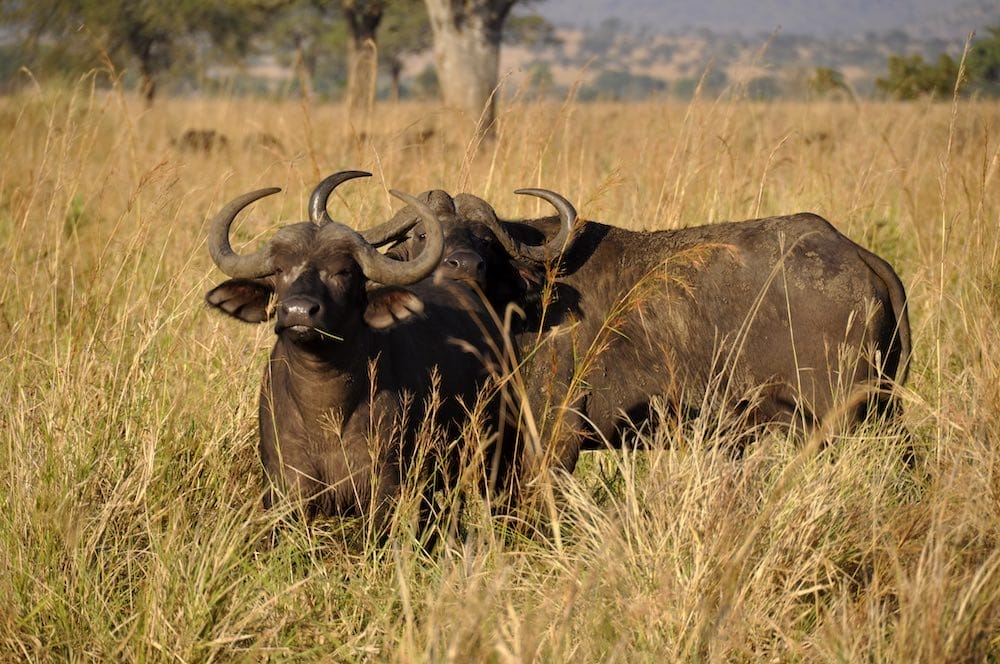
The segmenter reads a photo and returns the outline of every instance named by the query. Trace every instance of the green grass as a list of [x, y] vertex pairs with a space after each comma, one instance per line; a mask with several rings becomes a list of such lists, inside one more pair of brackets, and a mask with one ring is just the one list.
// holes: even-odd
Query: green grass
[[[974, 661], [1000, 658], [1000, 160], [996, 103], [920, 104], [749, 103], [515, 104], [503, 107], [498, 141], [472, 151], [467, 139], [473, 120], [427, 104], [380, 105], [360, 138], [338, 107], [239, 99], [167, 100], [151, 110], [117, 90], [96, 90], [87, 80], [72, 88], [42, 87], [0, 99], [0, 253], [9, 273], [0, 284], [0, 392], [8, 402], [0, 412], [0, 597], [0, 659], [140, 660], [653, 661]], [[475, 501], [467, 508], [465, 536], [425, 553], [402, 517], [387, 546], [377, 547], [352, 523], [283, 524], [258, 507], [261, 488], [256, 450], [256, 392], [272, 337], [269, 326], [245, 327], [208, 311], [202, 295], [221, 279], [205, 249], [206, 221], [229, 198], [257, 187], [280, 185], [285, 192], [254, 205], [235, 225], [237, 244], [252, 245], [282, 222], [305, 219], [307, 195], [322, 175], [349, 167], [373, 171], [375, 179], [345, 184], [331, 203], [333, 217], [364, 228], [391, 214], [390, 187], [413, 193], [432, 188], [482, 195], [507, 218], [549, 213], [544, 204], [511, 193], [518, 187], [543, 186], [569, 196], [583, 216], [631, 228], [664, 228], [810, 209], [894, 263], [909, 291], [915, 353], [903, 417], [921, 461], [913, 470], [900, 461], [905, 444], [897, 432], [865, 428], [820, 451], [776, 437], [763, 441], [734, 462], [699, 423], [658, 433], [660, 450], [588, 453], [573, 477], [560, 479], [562, 498], [544, 533], [511, 532]], [[181, 152], [169, 142], [188, 128], [215, 128], [230, 134], [229, 149], [208, 154]], [[240, 148], [240, 139], [259, 130], [275, 135], [285, 150]]]

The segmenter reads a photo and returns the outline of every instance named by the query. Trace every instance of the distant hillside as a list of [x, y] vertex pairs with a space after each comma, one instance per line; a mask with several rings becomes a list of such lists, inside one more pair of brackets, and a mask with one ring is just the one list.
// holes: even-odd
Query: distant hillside
[[556, 25], [579, 28], [596, 26], [608, 17], [617, 17], [627, 24], [653, 32], [670, 33], [699, 28], [707, 28], [720, 33], [737, 32], [745, 35], [773, 31], [779, 27], [781, 32], [821, 36], [857, 36], [870, 32], [902, 30], [918, 38], [947, 38], [966, 34], [971, 30], [1000, 23], [1000, 3], [995, 0], [860, 0], [757, 0], [750, 2], [743, 0], [637, 0], [543, 0], [529, 5], [531, 11], [540, 14]]
[[845, 85], [840, 90], [849, 97], [874, 94], [876, 78], [885, 75], [890, 55], [919, 55], [932, 62], [943, 53], [959, 58], [969, 32], [1000, 24], [1000, 1], [972, 0], [842, 0], [839, 4], [812, 0], [761, 0], [752, 3], [727, 0], [545, 0], [527, 5], [524, 12], [539, 12], [556, 26], [556, 43], [530, 46], [507, 44], [501, 52], [501, 71], [516, 88], [558, 95], [577, 87], [580, 99], [635, 99], [664, 94], [686, 99], [698, 88], [713, 96], [730, 90], [755, 98], [801, 97], [809, 93], [811, 79], [819, 67], [834, 69]]

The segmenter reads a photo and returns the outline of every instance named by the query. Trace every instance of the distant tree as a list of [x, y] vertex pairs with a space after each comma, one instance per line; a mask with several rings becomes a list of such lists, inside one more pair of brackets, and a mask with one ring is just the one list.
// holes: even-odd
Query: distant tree
[[393, 97], [398, 98], [400, 81], [405, 55], [428, 49], [431, 43], [429, 23], [421, 0], [286, 0], [288, 4], [282, 13], [282, 19], [270, 28], [271, 33], [279, 35], [284, 49], [293, 44], [296, 53], [295, 61], [302, 64], [308, 81], [313, 78], [320, 63], [326, 62], [341, 70], [346, 76], [346, 91], [345, 100], [352, 118], [358, 119], [369, 110], [374, 100], [376, 78], [380, 65], [387, 69], [392, 80]]
[[970, 82], [978, 89], [994, 93], [1000, 93], [1000, 24], [987, 29], [988, 36], [974, 40], [968, 53], [966, 65]]
[[355, 118], [369, 110], [374, 99], [378, 62], [376, 39], [376, 33], [386, 8], [387, 0], [340, 0], [340, 7], [348, 27], [347, 54], [347, 104], [351, 117]]
[[405, 58], [409, 55], [425, 51], [431, 47], [432, 41], [429, 20], [422, 0], [395, 0], [388, 7], [378, 32], [379, 56], [381, 62], [388, 71], [390, 77], [392, 98], [398, 100], [400, 96], [401, 78]]
[[698, 94], [706, 94], [716, 96], [721, 94], [728, 83], [728, 78], [725, 72], [715, 69], [710, 69], [699, 77], [686, 77], [676, 80], [671, 87], [671, 95], [683, 99], [689, 99]]
[[479, 119], [475, 134], [480, 137], [492, 136], [495, 131], [496, 107], [496, 90], [499, 80], [499, 55], [504, 23], [513, 7], [520, 0], [425, 0], [434, 40], [434, 51], [439, 83], [446, 104], [457, 106]]
[[954, 89], [958, 75], [958, 65], [948, 54], [941, 54], [935, 64], [926, 63], [921, 55], [901, 56], [890, 56], [888, 62], [888, 72], [885, 77], [876, 79], [876, 87], [891, 97], [900, 100], [907, 100], [926, 95], [939, 96], [950, 96]]
[[533, 50], [539, 50], [551, 46], [557, 46], [562, 43], [561, 39], [557, 36], [555, 26], [539, 15], [533, 14], [529, 15], [512, 15], [508, 18], [503, 30], [503, 42], [509, 44], [519, 44]]
[[63, 27], [73, 20], [67, 15], [68, 9], [53, 1], [40, 6], [14, 0], [0, 0], [0, 22], [4, 37], [0, 41], [0, 84], [6, 89], [12, 90], [16, 87], [19, 73], [24, 68], [32, 72], [32, 76], [45, 76], [51, 72], [71, 76], [81, 73], [97, 64], [96, 52], [86, 40], [75, 38], [62, 38]]
[[579, 46], [580, 53], [587, 57], [594, 56], [604, 56], [613, 49], [619, 38], [624, 32], [624, 27], [621, 19], [616, 17], [609, 17], [601, 21], [597, 28], [585, 31]]
[[747, 98], [755, 101], [763, 101], [772, 100], [780, 97], [783, 92], [781, 84], [774, 76], [760, 76], [754, 78], [747, 82], [746, 89], [746, 94]]
[[839, 70], [829, 67], [820, 66], [816, 68], [806, 83], [809, 92], [813, 95], [820, 97], [831, 97], [842, 95], [850, 99], [854, 99], [854, 94], [846, 82], [842, 74]]
[[299, 88], [308, 98], [314, 91], [328, 93], [346, 85], [346, 75], [347, 26], [340, 13], [338, 5], [310, 0], [294, 0], [283, 7], [269, 24], [264, 40], [269, 50], [278, 54], [283, 64], [290, 66], [297, 77]]
[[426, 98], [434, 97], [440, 95], [440, 89], [436, 69], [432, 64], [428, 64], [414, 79], [414, 87], [417, 95]]
[[155, 99], [159, 78], [178, 61], [190, 55], [206, 37], [218, 46], [240, 53], [248, 47], [250, 37], [260, 26], [264, 18], [276, 8], [264, 0], [181, 0], [171, 3], [154, 0], [6, 0], [1, 9], [7, 24], [24, 27], [26, 49], [49, 43], [76, 50], [96, 65], [105, 53], [116, 67], [125, 68], [134, 61], [138, 66], [141, 93], [149, 104]]
[[622, 70], [603, 70], [597, 76], [593, 82], [580, 91], [579, 96], [581, 100], [601, 99], [606, 100], [628, 100], [643, 99], [656, 94], [666, 92], [668, 86], [665, 81], [645, 75], [634, 75]]
[[546, 61], [536, 60], [527, 67], [527, 86], [529, 96], [539, 98], [544, 97], [555, 85], [555, 79], [550, 66]]

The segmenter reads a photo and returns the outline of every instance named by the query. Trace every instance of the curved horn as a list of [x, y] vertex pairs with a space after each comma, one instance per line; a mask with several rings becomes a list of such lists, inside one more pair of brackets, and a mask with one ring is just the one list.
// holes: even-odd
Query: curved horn
[[232, 222], [240, 211], [257, 200], [281, 191], [280, 187], [271, 187], [243, 194], [229, 202], [213, 219], [209, 227], [208, 248], [212, 259], [222, 272], [233, 278], [255, 278], [265, 276], [272, 272], [267, 245], [251, 254], [241, 255], [233, 251], [229, 239], [229, 232]]
[[544, 262], [547, 258], [560, 255], [563, 251], [571, 233], [573, 224], [577, 217], [577, 213], [573, 205], [561, 195], [549, 190], [537, 188], [523, 188], [515, 190], [515, 194], [528, 195], [540, 198], [546, 201], [556, 208], [560, 218], [560, 231], [556, 236], [544, 244], [539, 246], [521, 245], [521, 255], [538, 262]]
[[409, 285], [421, 280], [430, 274], [438, 265], [443, 254], [444, 244], [444, 236], [440, 223], [430, 208], [420, 200], [394, 190], [390, 190], [391, 194], [412, 206], [420, 215], [424, 223], [427, 234], [426, 243], [420, 254], [414, 259], [407, 261], [398, 261], [382, 254], [359, 234], [351, 230], [354, 237], [354, 256], [366, 277], [373, 281], [387, 285]]
[[354, 170], [336, 172], [322, 180], [310, 196], [309, 205], [309, 211], [311, 222], [321, 226], [333, 222], [326, 209], [329, 197], [337, 186], [348, 180], [361, 177], [370, 177], [372, 173]]
[[[410, 229], [419, 223], [421, 217], [413, 214], [413, 210], [404, 207], [388, 220], [379, 225], [361, 232], [362, 237], [367, 241], [377, 247], [384, 245], [402, 238]], [[442, 190], [429, 190], [416, 197], [421, 200], [426, 199], [427, 204], [435, 215], [442, 214], [455, 215], [455, 206], [453, 198]]]
[[398, 213], [393, 217], [379, 225], [372, 228], [360, 231], [360, 235], [369, 243], [376, 247], [384, 245], [394, 241], [405, 235], [408, 231], [419, 223], [420, 219], [412, 216]]
[[456, 211], [458, 216], [465, 219], [480, 222], [492, 231], [498, 241], [509, 255], [513, 257], [521, 257], [523, 244], [512, 236], [497, 218], [494, 210], [486, 201], [474, 195], [466, 193], [460, 193], [455, 198]]

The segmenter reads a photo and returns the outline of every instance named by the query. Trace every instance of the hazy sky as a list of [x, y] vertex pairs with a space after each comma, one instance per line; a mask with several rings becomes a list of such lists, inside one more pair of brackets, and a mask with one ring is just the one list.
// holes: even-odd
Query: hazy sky
[[593, 27], [609, 16], [617, 16], [632, 27], [642, 25], [659, 32], [705, 27], [721, 32], [738, 31], [748, 33], [769, 32], [779, 27], [784, 32], [824, 35], [856, 35], [871, 31], [880, 32], [895, 28], [907, 30], [915, 35], [929, 30], [938, 33], [964, 32], [1000, 22], [1000, 0], [544, 0], [528, 6], [556, 24], [589, 25]]

